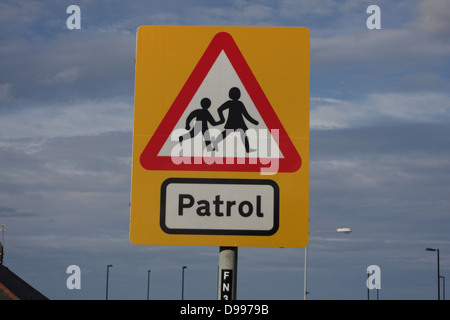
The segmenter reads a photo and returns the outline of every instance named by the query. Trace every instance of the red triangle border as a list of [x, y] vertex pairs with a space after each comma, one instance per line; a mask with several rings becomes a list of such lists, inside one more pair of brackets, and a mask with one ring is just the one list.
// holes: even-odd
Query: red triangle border
[[186, 161], [176, 165], [169, 156], [158, 156], [159, 152], [172, 132], [180, 118], [200, 86], [222, 50], [226, 53], [229, 60], [269, 130], [279, 129], [279, 148], [284, 157], [279, 159], [277, 172], [294, 172], [299, 170], [302, 162], [301, 158], [267, 98], [250, 68], [231, 35], [225, 32], [220, 32], [215, 35], [170, 108], [141, 154], [140, 161], [142, 167], [148, 170], [200, 171], [222, 171], [255, 172], [262, 171], [272, 159], [260, 159], [255, 163], [249, 163], [248, 159], [235, 159], [233, 164], [228, 163], [225, 157], [222, 164], [216, 163], [209, 164], [201, 160], [204, 158], [189, 157], [191, 165]]

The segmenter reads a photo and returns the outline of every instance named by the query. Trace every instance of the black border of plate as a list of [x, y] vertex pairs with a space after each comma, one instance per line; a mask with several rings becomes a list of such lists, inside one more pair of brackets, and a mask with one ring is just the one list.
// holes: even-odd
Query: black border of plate
[[[202, 178], [168, 178], [162, 183], [161, 188], [160, 217], [160, 227], [165, 233], [172, 234], [186, 234], [209, 235], [234, 235], [269, 236], [274, 234], [278, 231], [279, 225], [279, 187], [275, 181], [267, 179], [236, 179]], [[274, 191], [274, 220], [272, 229], [268, 230], [241, 230], [219, 229], [174, 229], [167, 227], [165, 223], [166, 213], [166, 190], [168, 185], [173, 183], [196, 184], [233, 184], [256, 185], [269, 185], [273, 187]]]

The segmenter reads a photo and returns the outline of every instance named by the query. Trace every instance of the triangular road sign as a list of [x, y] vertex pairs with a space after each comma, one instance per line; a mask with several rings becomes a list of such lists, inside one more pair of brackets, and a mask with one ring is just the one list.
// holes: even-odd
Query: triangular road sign
[[250, 68], [231, 35], [223, 31], [216, 34], [140, 156], [140, 164], [147, 170], [261, 172], [267, 174], [273, 174], [277, 172], [295, 172], [301, 167], [301, 158]]

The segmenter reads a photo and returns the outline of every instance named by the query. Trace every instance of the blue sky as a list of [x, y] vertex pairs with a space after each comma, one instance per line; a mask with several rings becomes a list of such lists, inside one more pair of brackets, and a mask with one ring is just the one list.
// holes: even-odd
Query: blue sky
[[[134, 68], [137, 28], [141, 25], [192, 25], [307, 26], [311, 32], [310, 145], [310, 231], [327, 230], [344, 226], [353, 228], [352, 234], [322, 233], [311, 235], [308, 253], [308, 299], [366, 299], [365, 270], [372, 263], [381, 266], [381, 299], [436, 299], [436, 254], [424, 251], [426, 247], [441, 248], [441, 274], [445, 276], [450, 272], [450, 94], [450, 4], [447, 0], [397, 1], [293, 1], [243, 0], [227, 1], [3, 1], [0, 6], [0, 224], [6, 225], [4, 264], [51, 299], [105, 299], [106, 265], [110, 264], [110, 299], [146, 299], [147, 270], [151, 269], [151, 299], [180, 299], [181, 267], [186, 264], [185, 295], [186, 299], [216, 299], [218, 247], [187, 247], [135, 246], [128, 241], [134, 96]], [[303, 299], [304, 248], [239, 248], [238, 299]], [[68, 290], [66, 268], [73, 263], [81, 267], [81, 290]], [[81, 30], [68, 30], [66, 7], [76, 3], [81, 9]], [[368, 30], [366, 8], [374, 3], [381, 8], [381, 30]]]

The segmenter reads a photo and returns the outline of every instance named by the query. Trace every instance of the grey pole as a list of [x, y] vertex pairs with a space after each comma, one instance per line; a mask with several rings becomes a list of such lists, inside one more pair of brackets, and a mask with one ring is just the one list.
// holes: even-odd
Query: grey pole
[[106, 287], [106, 300], [108, 300], [108, 290], [109, 274], [109, 268], [113, 266], [114, 265], [107, 265], [107, 272]]
[[439, 249], [435, 249], [437, 250], [437, 265], [438, 281], [438, 300], [440, 300], [440, 262], [439, 253]]
[[148, 276], [147, 291], [147, 300], [149, 300], [149, 295], [150, 279], [150, 274], [151, 270], [148, 270]]
[[236, 295], [237, 271], [238, 247], [220, 247], [219, 252], [219, 271], [218, 294], [218, 300], [236, 300]]
[[438, 296], [438, 300], [440, 300], [440, 268], [439, 249], [430, 248], [426, 248], [426, 251], [437, 251], [437, 285], [438, 293], [437, 291]]
[[187, 267], [188, 266], [183, 266], [182, 269], [182, 293], [181, 300], [184, 300], [184, 271]]
[[305, 251], [304, 268], [304, 300], [307, 300], [307, 258], [308, 246], [305, 246]]
[[[370, 292], [369, 285], [367, 285], [367, 300], [370, 300]], [[367, 281], [368, 281], [370, 274], [368, 270], [367, 273]]]
[[0, 264], [3, 264], [5, 250], [4, 239], [4, 235], [6, 228], [7, 227], [3, 224], [0, 225], [0, 229], [2, 232], [2, 239], [0, 245]]

